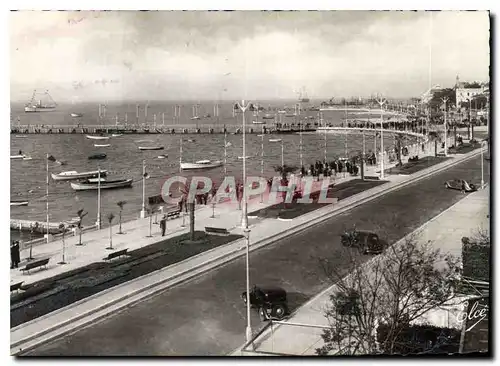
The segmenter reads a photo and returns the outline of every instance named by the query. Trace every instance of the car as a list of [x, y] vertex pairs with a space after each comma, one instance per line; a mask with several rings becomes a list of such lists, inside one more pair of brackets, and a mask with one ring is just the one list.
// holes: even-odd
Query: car
[[[250, 292], [250, 303], [251, 307], [259, 309], [258, 310], [261, 320], [267, 320], [272, 319], [281, 320], [288, 314], [287, 295], [286, 291], [280, 287], [263, 287], [253, 286]], [[247, 302], [247, 293], [246, 291], [241, 294], [242, 301], [246, 304]]]
[[445, 188], [449, 189], [462, 190], [460, 191], [465, 190], [465, 192], [473, 192], [477, 190], [477, 187], [473, 184], [465, 180], [461, 179], [452, 179], [454, 180], [449, 180], [445, 182]]
[[358, 248], [363, 254], [378, 254], [382, 253], [385, 248], [384, 244], [376, 233], [369, 231], [358, 230], [354, 229], [354, 230], [344, 232], [341, 236], [341, 242], [343, 246], [348, 247]]

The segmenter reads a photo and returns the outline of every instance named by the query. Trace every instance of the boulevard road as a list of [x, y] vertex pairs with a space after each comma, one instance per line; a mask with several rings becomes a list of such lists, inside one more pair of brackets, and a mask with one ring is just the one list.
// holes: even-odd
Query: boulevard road
[[[31, 351], [30, 355], [46, 355], [120, 356], [131, 355], [142, 356], [165, 355], [226, 355], [245, 342], [246, 311], [240, 295], [245, 289], [245, 262], [242, 258], [189, 282], [168, 290], [87, 328]], [[251, 284], [283, 286], [289, 293], [291, 311], [330, 285], [318, 263], [318, 258], [328, 258], [337, 262], [340, 269], [343, 265], [343, 258], [334, 253], [341, 248], [340, 234], [355, 223], [358, 229], [376, 230], [382, 238], [392, 244], [453, 204], [463, 197], [463, 192], [444, 189], [444, 181], [456, 178], [468, 179], [479, 185], [481, 178], [480, 158], [477, 157], [438, 174], [372, 201], [298, 234], [279, 241], [250, 255], [251, 274]], [[254, 331], [263, 325], [256, 311], [252, 310], [252, 323]], [[489, 182], [489, 166], [485, 160], [485, 181]]]

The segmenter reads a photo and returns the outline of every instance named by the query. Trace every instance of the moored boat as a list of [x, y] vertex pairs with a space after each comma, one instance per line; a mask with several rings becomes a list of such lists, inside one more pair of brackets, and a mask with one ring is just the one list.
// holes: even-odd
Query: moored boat
[[166, 154], [162, 154], [164, 155], [160, 155], [156, 158], [161, 159], [165, 159], [169, 156]]
[[273, 119], [276, 117], [272, 114], [266, 114], [261, 118], [266, 119]]
[[24, 159], [26, 157], [23, 153], [22, 155], [12, 155], [11, 154], [10, 159]]
[[263, 121], [252, 121], [253, 124], [265, 124], [265, 122]]
[[109, 136], [100, 136], [90, 135], [86, 135], [87, 140], [88, 139], [97, 140], [108, 140], [109, 138]]
[[218, 167], [223, 165], [223, 162], [219, 161], [201, 160], [194, 163], [181, 163], [180, 165], [182, 170], [206, 169], [208, 169]]
[[82, 113], [71, 113], [71, 117], [75, 118], [80, 117], [84, 116], [83, 115]]
[[251, 156], [247, 156], [243, 157], [244, 156], [238, 156], [238, 159], [242, 160], [243, 159], [247, 159], [251, 158]]
[[[58, 181], [74, 180], [81, 179], [85, 179], [97, 177], [99, 176], [99, 171], [78, 172], [76, 171], [67, 171], [56, 174], [51, 174], [53, 180]], [[106, 170], [101, 170], [100, 173], [101, 176], [106, 176], [107, 172]]]
[[109, 144], [94, 144], [94, 147], [108, 147], [112, 145]]
[[147, 146], [149, 147], [142, 146], [138, 146], [139, 150], [143, 151], [150, 150], [162, 150], [165, 148], [162, 146]]
[[29, 202], [25, 200], [12, 200], [14, 201], [10, 201], [10, 206], [27, 206]]
[[100, 153], [98, 154], [94, 154], [89, 156], [88, 159], [93, 160], [98, 159], [96, 160], [103, 159], [104, 159], [108, 156], [104, 153]]
[[121, 134], [113, 134], [110, 136], [115, 137], [119, 137], [123, 135]]
[[95, 180], [76, 183], [70, 183], [72, 189], [77, 191], [84, 190], [110, 189], [123, 188], [131, 187], [133, 180], [131, 179], [107, 180], [100, 179], [102, 180], [99, 182]]
[[[57, 105], [48, 92], [47, 90], [43, 93], [37, 93], [36, 88], [33, 93], [32, 97], [29, 103], [25, 105], [24, 109], [25, 113], [32, 113], [48, 111], [54, 111]], [[41, 98], [37, 100], [37, 94], [42, 94], [49, 99], [42, 102]]]

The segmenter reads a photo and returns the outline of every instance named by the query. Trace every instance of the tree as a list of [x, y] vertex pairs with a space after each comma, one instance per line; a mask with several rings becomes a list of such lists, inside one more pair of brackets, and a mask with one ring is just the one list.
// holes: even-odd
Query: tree
[[447, 88], [436, 91], [432, 98], [429, 102], [431, 109], [437, 110], [441, 110], [443, 107], [443, 99], [448, 97], [448, 101], [446, 105], [447, 110], [451, 109], [455, 106], [456, 98], [456, 90], [453, 88]]
[[123, 234], [122, 229], [122, 212], [124, 207], [127, 202], [122, 200], [117, 202], [117, 206], [119, 207], [119, 229], [118, 234]]
[[89, 213], [83, 211], [85, 210], [81, 209], [77, 211], [77, 215], [79, 219], [77, 225], [78, 230], [79, 228], [79, 243], [76, 245], [82, 245], [82, 231], [83, 227], [82, 224], [83, 218]]
[[65, 259], [65, 240], [66, 226], [64, 223], [60, 223], [59, 228], [62, 233], [62, 260], [57, 264], [66, 264]]
[[345, 278], [345, 271], [340, 271], [336, 262], [321, 258], [320, 263], [331, 282], [336, 283], [336, 289], [330, 296], [329, 304], [325, 313], [330, 325], [322, 334], [324, 345], [315, 351], [320, 355], [335, 354], [395, 354], [404, 350], [419, 349], [404, 337], [411, 323], [429, 311], [446, 303], [456, 297], [457, 276], [460, 272], [459, 259], [442, 253], [437, 249], [433, 249], [430, 242], [421, 245], [412, 234], [396, 246], [390, 246], [380, 255], [366, 264], [362, 264], [356, 248], [344, 248], [344, 253], [335, 256], [343, 255], [347, 262], [349, 275]]
[[108, 221], [109, 225], [110, 234], [109, 237], [109, 247], [105, 248], [111, 250], [113, 249], [112, 240], [112, 223], [115, 216], [113, 213], [109, 213], [107, 216]]
[[274, 166], [274, 170], [281, 175], [282, 179], [282, 180], [287, 181], [287, 175], [293, 173], [298, 170], [298, 167], [285, 164], [283, 166], [279, 165]]

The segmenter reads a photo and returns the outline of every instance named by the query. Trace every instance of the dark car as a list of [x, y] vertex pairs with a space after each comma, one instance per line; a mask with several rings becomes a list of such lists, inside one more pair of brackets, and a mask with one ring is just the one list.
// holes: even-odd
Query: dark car
[[450, 189], [460, 190], [464, 190], [466, 192], [472, 192], [477, 190], [477, 187], [473, 184], [465, 180], [461, 179], [452, 179], [454, 180], [449, 180], [445, 182], [445, 188]]
[[367, 231], [351, 230], [352, 231], [347, 231], [341, 235], [341, 242], [343, 246], [349, 247], [353, 247], [357, 248], [364, 254], [380, 254], [385, 248], [384, 243], [380, 240], [379, 236], [375, 233]]
[[[260, 316], [262, 320], [275, 319], [281, 319], [288, 314], [287, 297], [287, 293], [283, 288], [277, 287], [260, 287], [254, 286], [250, 292], [250, 303], [253, 308], [257, 308]], [[247, 304], [247, 294], [245, 290], [241, 295], [244, 303]]]

